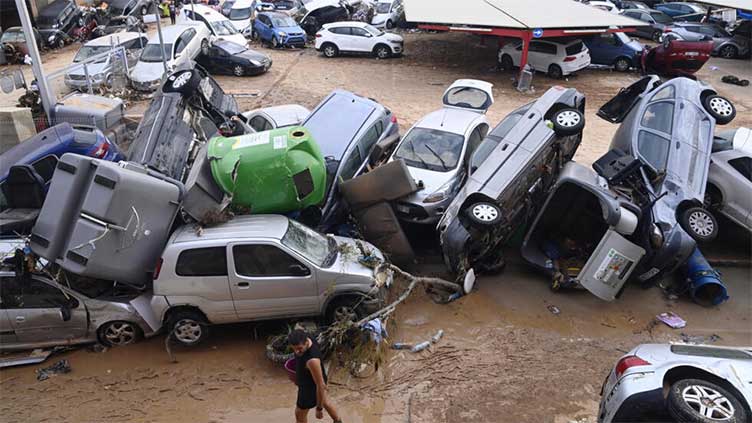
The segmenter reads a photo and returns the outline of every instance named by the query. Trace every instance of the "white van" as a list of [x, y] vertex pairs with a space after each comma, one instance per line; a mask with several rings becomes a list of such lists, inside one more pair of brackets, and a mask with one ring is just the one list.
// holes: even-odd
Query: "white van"
[[255, 15], [255, 0], [237, 0], [232, 6], [229, 11], [228, 18], [238, 31], [240, 31], [243, 36], [250, 37], [252, 33], [252, 21]]
[[247, 47], [247, 40], [227, 17], [207, 6], [198, 4], [199, 5], [187, 5], [183, 7], [182, 12], [178, 17], [178, 21], [183, 22], [188, 22], [195, 21], [203, 23], [209, 30], [212, 35], [212, 41], [223, 40], [230, 41], [245, 47]]

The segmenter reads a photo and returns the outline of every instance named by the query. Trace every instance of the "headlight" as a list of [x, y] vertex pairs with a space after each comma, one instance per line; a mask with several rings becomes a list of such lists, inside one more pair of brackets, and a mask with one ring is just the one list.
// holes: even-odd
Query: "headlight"
[[444, 200], [448, 198], [452, 191], [454, 180], [450, 180], [435, 191], [427, 196], [423, 201], [423, 203], [436, 203]]
[[655, 249], [660, 249], [663, 245], [665, 240], [664, 237], [663, 232], [659, 226], [653, 223], [652, 229], [650, 234], [650, 238], [651, 246]]
[[279, 30], [278, 35], [282, 37], [286, 37], [287, 35], [288, 34], [282, 31], [280, 31]]
[[250, 60], [250, 63], [255, 66], [261, 66], [261, 63], [259, 61], [255, 60]]

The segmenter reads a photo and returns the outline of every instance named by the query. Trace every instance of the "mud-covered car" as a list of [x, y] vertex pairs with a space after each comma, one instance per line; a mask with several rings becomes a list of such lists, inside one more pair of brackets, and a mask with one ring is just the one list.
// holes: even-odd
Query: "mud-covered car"
[[82, 12], [74, 2], [70, 0], [57, 0], [50, 3], [40, 11], [36, 19], [37, 26], [43, 42], [50, 48], [60, 48], [73, 41], [72, 35], [74, 30], [78, 27]]
[[491, 271], [500, 269], [503, 263], [499, 247], [505, 243], [534, 208], [544, 200], [547, 192], [556, 180], [563, 164], [571, 159], [581, 142], [584, 121], [585, 96], [576, 90], [554, 86], [537, 100], [516, 110], [502, 120], [486, 137], [470, 158], [468, 179], [439, 221], [438, 227], [445, 264], [461, 277], [472, 268], [476, 271]]
[[720, 213], [741, 227], [752, 232], [752, 131], [748, 128], [738, 128], [738, 129], [718, 134], [714, 143], [705, 196], [705, 206], [709, 209], [707, 213], [700, 213], [696, 216], [714, 224], [716, 220], [712, 213]]

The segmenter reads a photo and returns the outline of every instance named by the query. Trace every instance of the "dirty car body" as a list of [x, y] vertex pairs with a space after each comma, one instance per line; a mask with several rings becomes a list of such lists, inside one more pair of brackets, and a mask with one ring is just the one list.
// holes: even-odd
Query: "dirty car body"
[[661, 43], [655, 47], [643, 50], [641, 61], [642, 71], [647, 74], [657, 74], [668, 77], [676, 77], [680, 76], [691, 77], [709, 60], [713, 47], [713, 41], [685, 41], [676, 39], [672, 37], [664, 37]]
[[739, 128], [719, 135], [724, 142], [720, 143], [719, 148], [714, 145], [709, 172], [705, 200], [705, 204], [714, 212], [719, 212], [741, 227], [752, 232], [752, 130], [745, 128]]

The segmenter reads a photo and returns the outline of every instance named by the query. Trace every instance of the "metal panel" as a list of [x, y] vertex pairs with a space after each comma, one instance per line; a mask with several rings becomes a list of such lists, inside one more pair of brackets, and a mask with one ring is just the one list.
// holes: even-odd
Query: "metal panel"
[[611, 227], [606, 233], [578, 276], [579, 283], [596, 296], [607, 301], [615, 300], [617, 294], [628, 279], [645, 253], [644, 249], [630, 242], [619, 234]]

